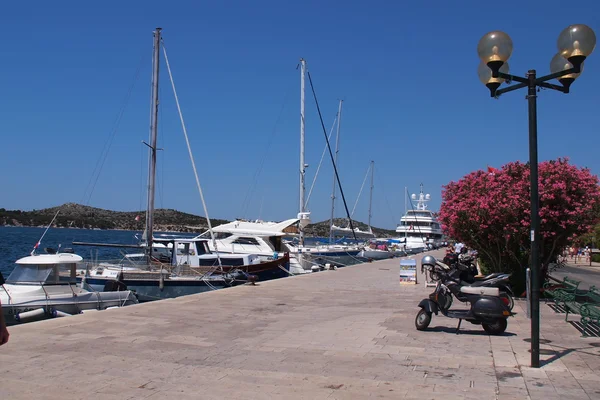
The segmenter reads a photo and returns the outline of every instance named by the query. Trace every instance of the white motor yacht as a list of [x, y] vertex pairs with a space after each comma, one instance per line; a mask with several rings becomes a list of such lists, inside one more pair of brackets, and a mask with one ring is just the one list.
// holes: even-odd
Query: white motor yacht
[[423, 194], [423, 185], [421, 184], [420, 193], [418, 197], [414, 194], [410, 195], [412, 200], [417, 200], [416, 208], [408, 209], [395, 230], [399, 234], [397, 240], [408, 254], [418, 253], [430, 248], [436, 248], [441, 246], [443, 234], [439, 223], [436, 218], [435, 214], [427, 208], [427, 202], [430, 201], [430, 194]]
[[0, 301], [2, 305], [2, 310], [7, 324], [13, 324], [61, 316], [77, 314], [90, 310], [103, 310], [108, 308], [119, 307], [139, 303], [136, 297], [131, 290], [104, 292], [100, 293], [92, 290], [87, 290], [85, 284], [77, 284], [76, 277], [76, 266], [83, 261], [82, 257], [72, 253], [42, 254], [33, 254], [18, 260], [14, 269], [7, 279], [0, 278]]

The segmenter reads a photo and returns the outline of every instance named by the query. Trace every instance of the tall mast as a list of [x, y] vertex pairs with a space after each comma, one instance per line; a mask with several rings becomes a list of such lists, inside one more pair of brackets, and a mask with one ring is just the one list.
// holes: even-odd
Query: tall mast
[[157, 140], [158, 112], [158, 96], [159, 64], [161, 33], [161, 28], [157, 28], [154, 32], [153, 64], [152, 83], [151, 126], [151, 135], [149, 147], [150, 149], [148, 175], [148, 194], [147, 203], [146, 226], [146, 255], [151, 257], [153, 242], [153, 218], [155, 194], [156, 162]]
[[[338, 165], [339, 142], [340, 136], [340, 128], [341, 122], [342, 106], [343, 100], [339, 100], [339, 105], [337, 119], [336, 145], [335, 149], [334, 164]], [[336, 177], [334, 172], [333, 176], [333, 180], [332, 195], [331, 194], [332, 201], [330, 223], [330, 243], [334, 242], [333, 241], [333, 228], [334, 211], [336, 194]]]
[[[408, 195], [408, 191], [406, 186], [405, 189], [405, 216], [407, 216], [407, 212], [408, 208], [407, 209]], [[407, 230], [409, 228], [406, 228], [405, 230], [404, 228], [405, 234], [405, 240], [407, 236]], [[406, 218], [405, 225], [407, 222], [408, 218]], [[406, 240], [405, 243], [406, 245]]]
[[[300, 189], [299, 194], [300, 198], [299, 203], [299, 207], [300, 217], [303, 217], [303, 213], [305, 212], [305, 170], [306, 166], [305, 161], [305, 90], [306, 61], [304, 59], [300, 59], [301, 67], [301, 75], [300, 120]], [[301, 225], [299, 234], [300, 244], [304, 245], [304, 233], [303, 228]]]
[[370, 197], [369, 203], [368, 220], [368, 224], [369, 232], [371, 232], [371, 227], [372, 207], [372, 199], [374, 184], [374, 162], [372, 159], [371, 164], [371, 176]]

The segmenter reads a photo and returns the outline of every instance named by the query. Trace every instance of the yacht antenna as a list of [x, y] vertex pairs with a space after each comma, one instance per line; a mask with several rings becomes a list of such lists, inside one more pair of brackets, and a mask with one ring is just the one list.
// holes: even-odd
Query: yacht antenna
[[57, 211], [53, 218], [49, 224], [46, 228], [39, 240], [38, 240], [30, 254], [31, 256], [35, 255], [35, 252], [37, 248], [41, 245], [41, 241], [42, 241], [45, 235], [54, 222], [60, 211], [61, 210], [57, 210]]

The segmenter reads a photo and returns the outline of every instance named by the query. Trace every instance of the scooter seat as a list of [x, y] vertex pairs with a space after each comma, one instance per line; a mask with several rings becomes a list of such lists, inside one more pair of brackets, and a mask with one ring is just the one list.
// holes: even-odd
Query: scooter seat
[[475, 281], [483, 281], [491, 279], [496, 277], [500, 275], [502, 275], [502, 273], [491, 273], [493, 274], [485, 275], [478, 275], [474, 277]]
[[494, 287], [477, 287], [467, 286], [463, 286], [460, 288], [460, 292], [467, 294], [483, 295], [488, 296], [499, 296], [499, 289]]
[[439, 265], [442, 269], [446, 270], [450, 270], [450, 267], [446, 264], [440, 261], [437, 261], [436, 259], [436, 263], [438, 267]]

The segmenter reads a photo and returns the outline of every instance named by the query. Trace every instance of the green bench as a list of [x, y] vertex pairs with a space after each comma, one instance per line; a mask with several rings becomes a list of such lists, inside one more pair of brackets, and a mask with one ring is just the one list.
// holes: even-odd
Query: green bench
[[581, 322], [583, 326], [583, 336], [588, 336], [586, 332], [587, 327], [591, 322], [600, 325], [600, 290], [593, 286], [588, 291], [574, 291], [570, 293], [563, 292], [562, 294], [558, 294], [557, 301], [562, 302], [566, 310], [566, 314], [565, 321], [568, 321], [569, 312], [576, 313], [581, 316]]
[[578, 287], [581, 282], [572, 279], [565, 276], [563, 280], [556, 283], [547, 282], [543, 285], [543, 289], [544, 293], [553, 298], [561, 302], [565, 295], [578, 292]]

